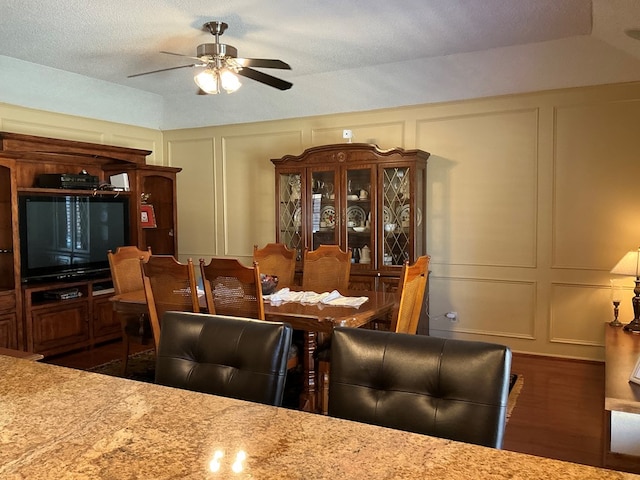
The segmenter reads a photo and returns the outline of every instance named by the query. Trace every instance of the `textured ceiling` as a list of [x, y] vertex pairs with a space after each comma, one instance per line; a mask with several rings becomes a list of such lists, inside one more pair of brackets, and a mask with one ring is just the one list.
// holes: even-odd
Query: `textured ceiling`
[[[640, 80], [640, 42], [623, 34], [626, 28], [640, 28], [640, 1], [634, 0], [367, 0], [304, 2], [297, 0], [224, 0], [215, 2], [200, 0], [151, 0], [91, 2], [84, 0], [9, 0], [4, 2], [0, 17], [0, 55], [126, 87], [158, 97], [162, 107], [160, 127], [173, 128], [253, 121], [380, 108], [550, 88]], [[213, 43], [213, 37], [201, 28], [205, 21], [220, 20], [230, 24], [220, 41], [236, 47], [241, 57], [282, 59], [291, 65], [292, 71], [262, 70], [294, 83], [292, 90], [279, 91], [244, 78], [242, 88], [232, 95], [198, 96], [192, 77], [199, 69], [187, 68], [127, 79], [127, 75], [188, 64], [191, 60], [158, 53], [162, 50], [193, 56], [199, 43]], [[64, 91], [64, 76], [46, 74], [51, 91]], [[24, 70], [33, 73], [33, 64]], [[11, 85], [19, 94], [20, 86]], [[0, 101], [11, 102], [5, 95]]]

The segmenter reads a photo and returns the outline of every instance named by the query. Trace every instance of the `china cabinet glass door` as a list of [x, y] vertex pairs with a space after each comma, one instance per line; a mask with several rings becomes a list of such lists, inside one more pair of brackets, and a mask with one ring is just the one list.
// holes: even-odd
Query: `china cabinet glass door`
[[279, 188], [279, 242], [297, 251], [297, 261], [301, 260], [304, 247], [304, 233], [305, 221], [303, 207], [303, 186], [304, 178], [301, 172], [287, 172], [279, 174], [279, 180], [278, 184]]
[[339, 193], [336, 189], [336, 171], [332, 169], [330, 170], [310, 170], [310, 177], [311, 199], [309, 209], [311, 217], [311, 232], [312, 236], [311, 249], [316, 250], [320, 244], [339, 244], [340, 220], [340, 213], [338, 209], [339, 201]]
[[375, 246], [373, 241], [372, 222], [372, 213], [375, 209], [375, 197], [372, 193], [371, 187], [373, 183], [372, 178], [372, 167], [347, 169], [346, 174], [346, 208], [345, 213], [346, 229], [346, 244], [352, 251], [352, 263], [362, 266], [357, 268], [374, 268], [372, 259], [375, 255]]
[[413, 223], [414, 214], [411, 199], [411, 174], [409, 166], [396, 166], [398, 167], [382, 168], [383, 184], [382, 201], [383, 205], [382, 218], [378, 225], [381, 230], [382, 246], [382, 266], [395, 266], [402, 265], [405, 260], [413, 261], [412, 243], [414, 222]]

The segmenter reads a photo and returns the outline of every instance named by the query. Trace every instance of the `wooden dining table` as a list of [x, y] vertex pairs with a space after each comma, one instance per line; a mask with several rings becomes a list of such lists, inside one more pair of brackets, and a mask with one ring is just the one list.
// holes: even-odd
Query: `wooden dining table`
[[[343, 295], [348, 296], [367, 297], [367, 301], [358, 308], [345, 306], [335, 306], [320, 304], [304, 304], [293, 302], [283, 303], [279, 305], [265, 304], [265, 317], [267, 321], [287, 322], [296, 330], [302, 331], [304, 336], [302, 361], [303, 367], [303, 381], [302, 392], [300, 396], [300, 408], [305, 411], [316, 412], [318, 407], [317, 394], [317, 370], [316, 366], [317, 336], [319, 332], [330, 334], [335, 327], [361, 327], [374, 320], [383, 319], [390, 315], [396, 303], [396, 294], [368, 291], [345, 291]], [[121, 314], [138, 314], [148, 312], [144, 290], [139, 290], [111, 297], [114, 311]]]

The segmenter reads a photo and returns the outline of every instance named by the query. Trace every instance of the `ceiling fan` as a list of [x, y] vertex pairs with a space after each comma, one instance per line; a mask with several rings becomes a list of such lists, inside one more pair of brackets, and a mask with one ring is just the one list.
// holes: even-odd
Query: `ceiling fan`
[[197, 67], [205, 69], [195, 76], [194, 80], [200, 89], [198, 93], [211, 94], [216, 94], [224, 90], [228, 93], [236, 91], [241, 85], [238, 76], [242, 76], [281, 90], [288, 90], [294, 84], [256, 70], [250, 67], [284, 69], [292, 69], [289, 65], [281, 60], [267, 59], [239, 58], [235, 47], [220, 43], [219, 38], [229, 26], [225, 22], [214, 21], [203, 24], [203, 28], [209, 31], [215, 38], [215, 42], [202, 44], [197, 47], [196, 57], [165, 51], [161, 51], [160, 53], [190, 58], [200, 62], [130, 75], [129, 78], [183, 68]]

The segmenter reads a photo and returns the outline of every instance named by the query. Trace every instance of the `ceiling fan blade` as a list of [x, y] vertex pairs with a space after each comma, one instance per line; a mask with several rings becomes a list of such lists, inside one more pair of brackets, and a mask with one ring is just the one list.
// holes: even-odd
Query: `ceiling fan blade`
[[174, 70], [184, 68], [200, 66], [199, 64], [188, 64], [190, 65], [185, 65], [173, 67], [166, 68], [157, 70], [140, 73], [127, 76], [127, 78], [131, 78], [145, 75], [152, 74], [160, 72]]
[[242, 66], [245, 67], [271, 68], [280, 69], [286, 69], [291, 70], [291, 67], [286, 63], [280, 60], [270, 59], [239, 58], [233, 59]]
[[201, 61], [203, 60], [199, 57], [197, 57], [181, 54], [172, 52], [164, 51], [160, 51], [160, 53], [177, 56], [188, 58]]
[[237, 74], [244, 77], [249, 78], [264, 84], [271, 86], [280, 90], [286, 90], [292, 87], [293, 84], [289, 82], [261, 72], [254, 70], [250, 68], [243, 68], [237, 72]]

